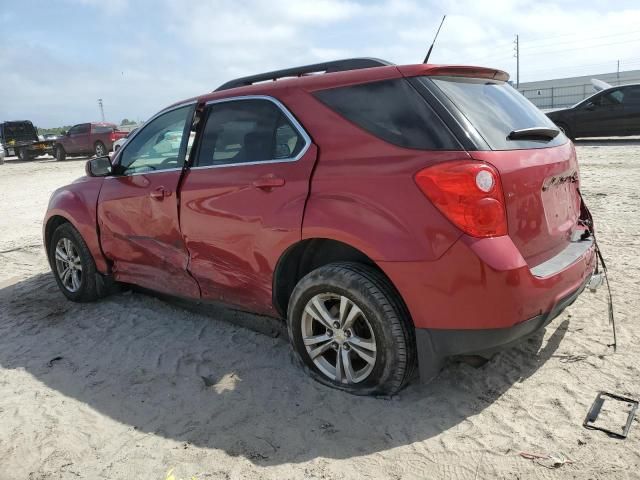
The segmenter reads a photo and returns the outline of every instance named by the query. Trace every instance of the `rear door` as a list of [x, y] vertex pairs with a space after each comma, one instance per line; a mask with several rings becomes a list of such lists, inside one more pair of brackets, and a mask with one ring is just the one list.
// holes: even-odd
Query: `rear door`
[[277, 260], [286, 248], [300, 239], [303, 213], [309, 190], [310, 177], [316, 158], [316, 149], [302, 127], [280, 102], [270, 97], [238, 97], [207, 104], [204, 114], [204, 125], [198, 139], [193, 165], [185, 176], [181, 189], [181, 227], [190, 255], [190, 271], [200, 284], [203, 297], [240, 305], [265, 313], [272, 312], [272, 280]]
[[105, 178], [98, 201], [98, 218], [101, 246], [104, 253], [113, 263], [114, 276], [118, 280], [174, 295], [195, 298], [200, 297], [197, 284], [187, 271], [188, 255], [179, 227], [178, 202], [177, 193], [185, 158], [189, 147], [188, 139], [194, 105], [188, 105], [165, 111], [146, 123], [127, 144], [114, 159], [116, 175]]

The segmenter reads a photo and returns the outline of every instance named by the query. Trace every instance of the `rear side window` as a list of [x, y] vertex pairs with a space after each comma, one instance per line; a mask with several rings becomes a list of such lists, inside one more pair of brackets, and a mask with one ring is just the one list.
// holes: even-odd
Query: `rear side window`
[[306, 145], [305, 140], [299, 131], [295, 128], [281, 109], [273, 101], [260, 99], [246, 99], [215, 103], [209, 109], [197, 156], [196, 166], [211, 166], [271, 161], [294, 160]]
[[421, 77], [421, 81], [428, 87], [436, 86], [470, 122], [493, 150], [507, 150], [551, 147], [563, 144], [567, 141], [566, 137], [561, 133], [552, 140], [508, 140], [508, 135], [514, 130], [537, 127], [557, 128], [553, 122], [527, 99], [507, 83], [493, 80], [457, 77]]
[[460, 150], [460, 146], [451, 133], [421, 95], [405, 79], [395, 79], [319, 91], [314, 94], [319, 100], [358, 126], [379, 138], [388, 142], [402, 147], [429, 150]]

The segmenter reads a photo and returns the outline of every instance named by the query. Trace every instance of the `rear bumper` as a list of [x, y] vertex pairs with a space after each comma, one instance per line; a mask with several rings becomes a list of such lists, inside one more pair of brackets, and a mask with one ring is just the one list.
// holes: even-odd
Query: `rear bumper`
[[415, 329], [420, 373], [421, 380], [429, 380], [437, 375], [446, 357], [457, 355], [488, 355], [502, 349], [507, 348], [534, 334], [548, 325], [551, 321], [562, 313], [564, 309], [571, 305], [584, 290], [589, 281], [590, 276], [574, 291], [563, 298], [548, 312], [534, 317], [508, 328], [455, 330], [451, 329]]
[[488, 352], [506, 347], [542, 328], [576, 299], [590, 279], [596, 265], [595, 250], [591, 240], [571, 243], [560, 253], [542, 265], [530, 268], [508, 236], [484, 239], [477, 239], [463, 236], [438, 260], [431, 262], [378, 262], [395, 285], [409, 309], [416, 331], [421, 377], [427, 379], [436, 375], [446, 356]]

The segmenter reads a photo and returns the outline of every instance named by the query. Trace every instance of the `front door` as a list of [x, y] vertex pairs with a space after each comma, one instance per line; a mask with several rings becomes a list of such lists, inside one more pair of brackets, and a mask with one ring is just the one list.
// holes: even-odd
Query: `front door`
[[200, 284], [203, 298], [220, 300], [264, 313], [272, 313], [272, 279], [277, 261], [286, 247], [300, 240], [304, 206], [308, 195], [310, 178], [316, 157], [316, 148], [302, 128], [281, 103], [268, 97], [244, 97], [211, 103], [204, 112], [204, 121], [193, 157], [195, 163], [186, 174], [181, 187], [181, 229], [191, 256], [190, 271]]
[[597, 96], [593, 97], [591, 101], [587, 102], [576, 109], [575, 116], [575, 124], [576, 126], [574, 134], [576, 137], [585, 136], [609, 136], [622, 135], [624, 130], [622, 121], [623, 107], [622, 102], [623, 94], [620, 88], [619, 89], [609, 90]]
[[75, 154], [76, 153], [83, 153], [87, 152], [90, 133], [90, 124], [81, 124], [73, 126], [68, 133], [68, 140], [65, 144], [65, 149], [67, 153]]
[[104, 253], [113, 263], [113, 270], [116, 280], [179, 296], [195, 298], [199, 297], [198, 285], [188, 272], [188, 254], [180, 232], [178, 209], [178, 188], [188, 147], [189, 131], [195, 105], [188, 105], [165, 111], [151, 120], [135, 134], [114, 159], [114, 175], [105, 179], [98, 201], [98, 220], [101, 244]]

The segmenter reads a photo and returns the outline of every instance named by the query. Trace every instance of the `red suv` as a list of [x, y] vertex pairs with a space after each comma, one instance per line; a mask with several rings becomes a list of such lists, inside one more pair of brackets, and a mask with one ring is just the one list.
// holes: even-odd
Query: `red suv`
[[54, 155], [58, 161], [64, 161], [67, 155], [90, 155], [103, 156], [108, 154], [112, 149], [115, 141], [126, 136], [127, 132], [118, 131], [115, 124], [101, 122], [103, 123], [86, 123], [75, 125], [58, 137], [54, 146]]
[[573, 145], [543, 114], [507, 83], [507, 73], [491, 69], [460, 66], [415, 65], [397, 66], [377, 59], [351, 59], [268, 73], [231, 81], [212, 92], [165, 108], [138, 130], [110, 161], [106, 156], [87, 162], [87, 176], [53, 193], [44, 222], [44, 240], [52, 269], [62, 292], [73, 301], [92, 301], [107, 293], [115, 281], [202, 301], [221, 301], [248, 311], [286, 319], [291, 343], [307, 371], [321, 382], [359, 394], [392, 394], [407, 382], [418, 364], [422, 379], [435, 377], [447, 356], [459, 354], [486, 355], [544, 327], [577, 297], [590, 279], [596, 262], [592, 237], [581, 219], [578, 168]]

